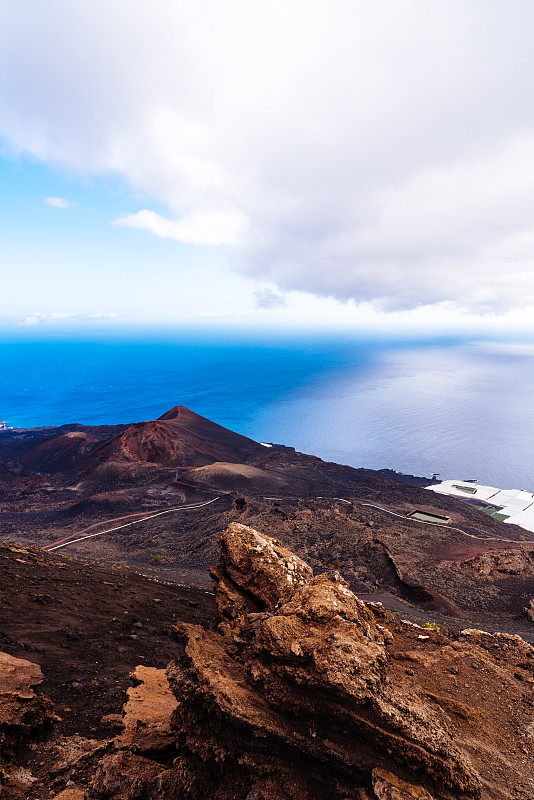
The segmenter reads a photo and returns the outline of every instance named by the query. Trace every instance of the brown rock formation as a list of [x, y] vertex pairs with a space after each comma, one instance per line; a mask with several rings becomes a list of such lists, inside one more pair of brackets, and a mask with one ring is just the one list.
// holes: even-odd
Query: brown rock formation
[[[102, 740], [56, 734], [24, 751], [23, 738], [37, 731], [50, 708], [32, 689], [41, 676], [38, 666], [9, 657], [0, 662], [0, 711], [8, 766], [0, 775], [0, 795], [8, 800], [41, 800], [67, 789], [74, 798], [97, 800], [338, 800], [531, 800], [534, 795], [534, 649], [519, 636], [464, 629], [456, 638], [445, 637], [434, 625], [425, 629], [387, 613], [379, 603], [364, 603], [355, 596], [337, 570], [314, 577], [308, 566], [275, 540], [236, 522], [223, 533], [220, 564], [213, 571], [219, 615], [210, 629], [181, 621], [172, 628], [176, 658], [165, 672], [147, 666], [137, 667], [122, 721], [122, 731], [113, 737], [108, 726]], [[118, 724], [117, 715], [106, 715], [103, 725]]]
[[129, 748], [140, 753], [158, 753], [174, 747], [174, 737], [170, 727], [170, 717], [177, 704], [176, 700], [170, 689], [165, 670], [142, 666], [137, 667], [132, 676], [137, 684], [128, 690], [129, 699], [124, 709], [124, 732], [116, 741], [119, 748]]
[[[222, 537], [222, 559], [214, 573], [218, 603], [224, 618], [216, 631], [208, 632], [196, 626], [177, 625], [174, 632], [185, 644], [186, 656], [167, 671], [179, 703], [173, 717], [179, 750], [184, 754], [176, 771], [177, 787], [188, 785], [190, 797], [236, 798], [236, 785], [257, 798], [358, 798], [360, 789], [381, 785], [375, 797], [409, 797], [408, 790], [389, 787], [376, 770], [390, 771], [400, 786], [413, 784], [424, 797], [479, 797], [482, 781], [465, 753], [456, 747], [447, 717], [411, 691], [389, 681], [386, 644], [394, 638], [388, 627], [378, 624], [369, 608], [352, 593], [337, 572], [313, 578], [308, 567], [273, 540], [241, 525], [231, 525]], [[234, 615], [227, 613], [229, 602], [241, 596]]]
[[0, 757], [9, 757], [23, 740], [37, 733], [48, 723], [53, 719], [52, 706], [49, 700], [35, 694], [34, 687], [41, 683], [43, 679], [40, 667], [34, 663], [13, 657], [0, 651]]
[[397, 622], [379, 607], [360, 602], [337, 572], [312, 577], [306, 565], [270, 538], [236, 523], [223, 534], [221, 563], [213, 572], [221, 618], [215, 631], [184, 624], [175, 625], [174, 634], [185, 645], [185, 655], [167, 669], [178, 703], [172, 719], [179, 756], [172, 768], [160, 777], [170, 797], [253, 798], [257, 800], [371, 800], [451, 800], [455, 798], [532, 798], [532, 747], [517, 753], [517, 730], [528, 739], [532, 716], [533, 648], [518, 637], [464, 630], [460, 642], [450, 642], [437, 631]]
[[481, 575], [495, 577], [493, 578], [516, 576], [534, 576], [534, 556], [523, 548], [513, 548], [511, 549], [495, 552], [485, 552], [470, 559], [463, 562], [462, 566], [470, 568]]
[[375, 769], [372, 776], [373, 782], [373, 787], [377, 800], [433, 800], [431, 796], [426, 790], [403, 781], [393, 774], [381, 769]]
[[231, 620], [241, 617], [248, 612], [261, 611], [266, 607], [271, 607], [289, 598], [297, 588], [309, 582], [313, 576], [312, 568], [276, 540], [264, 536], [254, 529], [239, 523], [231, 523], [221, 541], [221, 562], [217, 568], [213, 568], [209, 571], [217, 586], [216, 600], [218, 609], [222, 617]]
[[0, 796], [2, 796], [1, 786], [7, 784], [15, 791], [26, 786], [26, 774], [24, 770], [13, 768], [12, 761], [15, 754], [28, 740], [40, 733], [53, 718], [52, 705], [48, 699], [36, 695], [34, 689], [43, 679], [40, 667], [34, 663], [13, 657], [0, 651]]
[[73, 788], [69, 788], [64, 790], [54, 797], [54, 800], [87, 800], [87, 796], [85, 792], [81, 790]]

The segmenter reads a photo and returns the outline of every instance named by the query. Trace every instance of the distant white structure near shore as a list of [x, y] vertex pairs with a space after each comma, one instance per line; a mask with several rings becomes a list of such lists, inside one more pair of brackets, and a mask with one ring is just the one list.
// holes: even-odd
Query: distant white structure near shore
[[529, 531], [534, 533], [534, 494], [525, 490], [509, 489], [504, 490], [495, 487], [480, 485], [471, 481], [451, 480], [446, 480], [438, 484], [431, 485], [426, 488], [439, 494], [460, 497], [464, 500], [470, 500], [475, 506], [477, 500], [481, 502], [481, 508], [485, 510], [498, 520], [508, 524], [515, 524]]

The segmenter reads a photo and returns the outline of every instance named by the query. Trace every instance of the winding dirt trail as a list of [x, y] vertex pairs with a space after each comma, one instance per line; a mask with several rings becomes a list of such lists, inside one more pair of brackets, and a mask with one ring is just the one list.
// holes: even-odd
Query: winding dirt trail
[[405, 515], [390, 510], [380, 505], [373, 503], [359, 501], [355, 501], [358, 505], [372, 507], [394, 516], [410, 522], [416, 522], [421, 524], [434, 526], [449, 530], [456, 531], [472, 539], [485, 542], [505, 542], [515, 544], [518, 546], [525, 544], [531, 544], [532, 540], [519, 541], [512, 539], [508, 539], [504, 537], [480, 537], [476, 536], [456, 527], [450, 526], [446, 523], [438, 523], [410, 518]]
[[[132, 525], [140, 523], [168, 513], [198, 509], [213, 503], [220, 499], [219, 496], [206, 502], [175, 507], [158, 512], [132, 521], [116, 527], [95, 533], [79, 536], [80, 533], [84, 533], [89, 530], [100, 525], [105, 525], [111, 522], [126, 518], [133, 516], [137, 516], [140, 514], [132, 514], [125, 517], [112, 519], [97, 523], [69, 537], [59, 540], [43, 549], [49, 552], [56, 550], [89, 538], [92, 538], [116, 531]], [[73, 539], [72, 536], [79, 537]]]
[[68, 543], [73, 536], [79, 536], [88, 532], [98, 527], [126, 519], [143, 516], [147, 512], [136, 512], [114, 518], [110, 518], [103, 521], [97, 522], [77, 532], [55, 541], [43, 549], [48, 550], [52, 547], [54, 547], [63, 543]]

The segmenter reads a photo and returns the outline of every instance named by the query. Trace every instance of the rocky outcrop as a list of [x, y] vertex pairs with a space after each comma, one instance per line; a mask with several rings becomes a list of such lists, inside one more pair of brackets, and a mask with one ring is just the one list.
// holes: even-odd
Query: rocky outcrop
[[43, 681], [41, 669], [37, 664], [0, 652], [0, 758], [9, 758], [23, 741], [41, 731], [53, 718], [52, 705], [48, 699], [37, 695], [33, 689]]
[[[178, 656], [165, 671], [147, 666], [136, 667], [123, 715], [107, 714], [102, 719], [106, 738], [85, 739], [77, 735], [53, 737], [27, 749], [26, 761], [16, 751], [25, 738], [40, 729], [50, 705], [32, 690], [41, 673], [38, 666], [6, 657], [0, 708], [11, 708], [10, 722], [0, 731], [11, 735], [9, 770], [0, 775], [0, 795], [8, 800], [38, 800], [55, 795], [62, 800], [184, 800], [486, 800], [531, 800], [534, 795], [534, 649], [519, 636], [466, 629], [452, 638], [389, 614], [380, 603], [364, 603], [353, 594], [337, 570], [314, 577], [308, 565], [272, 538], [242, 524], [232, 523], [221, 537], [221, 561], [212, 572], [219, 614], [209, 629], [181, 622], [171, 628]], [[24, 707], [44, 713], [16, 716]]]
[[237, 624], [245, 618], [248, 612], [262, 611], [265, 607], [271, 607], [291, 597], [295, 590], [312, 580], [313, 572], [309, 566], [275, 539], [264, 536], [254, 529], [239, 523], [231, 523], [221, 541], [221, 558], [219, 566], [211, 569], [210, 573], [217, 587], [216, 596], [217, 607], [221, 616]]
[[483, 576], [490, 576], [493, 578], [507, 578], [511, 576], [534, 576], [534, 556], [524, 548], [512, 548], [495, 552], [485, 552], [470, 559], [462, 562], [462, 566], [470, 569]]
[[[28, 773], [13, 763], [14, 757], [27, 742], [42, 732], [53, 720], [52, 704], [47, 698], [37, 695], [34, 689], [43, 679], [40, 667], [34, 663], [0, 652], [0, 796], [2, 796], [2, 785], [8, 785], [14, 793], [28, 787]], [[30, 784], [33, 779], [29, 777]]]
[[120, 750], [104, 756], [99, 763], [92, 786], [92, 797], [109, 798], [115, 800], [152, 800], [169, 796], [178, 800], [178, 796], [173, 794], [169, 795], [162, 794], [163, 784], [158, 774], [166, 771], [157, 761], [140, 756], [128, 750]]
[[[172, 718], [181, 758], [176, 770], [177, 796], [188, 787], [189, 797], [280, 799], [387, 797], [479, 797], [482, 783], [467, 754], [455, 746], [453, 731], [444, 714], [410, 690], [389, 681], [387, 646], [394, 636], [350, 590], [338, 572], [313, 577], [309, 568], [274, 540], [240, 524], [232, 524], [221, 538], [221, 564], [212, 572], [222, 618], [216, 630], [207, 631], [197, 626], [177, 625], [173, 632], [185, 645], [185, 656], [168, 668], [169, 679], [179, 702]], [[419, 794], [410, 794], [406, 786], [413, 786]]]
[[432, 800], [431, 795], [419, 786], [407, 783], [393, 774], [381, 769], [374, 769], [372, 776], [373, 789], [377, 800]]
[[174, 749], [175, 740], [170, 725], [170, 716], [178, 704], [172, 693], [164, 670], [142, 666], [137, 667], [132, 676], [136, 684], [128, 690], [128, 701], [124, 708], [123, 726], [125, 732], [115, 740], [121, 749], [129, 748], [140, 754], [160, 754], [168, 749]]

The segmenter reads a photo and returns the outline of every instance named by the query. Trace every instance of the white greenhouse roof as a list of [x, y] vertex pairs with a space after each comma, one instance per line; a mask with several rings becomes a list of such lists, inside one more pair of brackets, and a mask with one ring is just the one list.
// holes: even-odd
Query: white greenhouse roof
[[433, 485], [425, 488], [443, 494], [475, 499], [486, 500], [500, 491], [497, 487], [483, 486], [475, 483], [471, 483], [459, 480], [446, 480], [437, 485]]
[[503, 506], [506, 505], [516, 497], [520, 492], [514, 489], [515, 490], [499, 490], [491, 499], [491, 503], [497, 505]]
[[503, 522], [510, 524], [515, 524], [529, 531], [534, 532], [534, 507], [531, 506], [527, 509], [511, 516]]
[[434, 484], [425, 488], [440, 494], [459, 497], [463, 499], [480, 500], [499, 507], [499, 513], [508, 517], [504, 522], [508, 524], [515, 524], [529, 531], [534, 532], [534, 494], [525, 490], [511, 489], [500, 489], [496, 487], [485, 486], [460, 480], [446, 480], [438, 484]]

